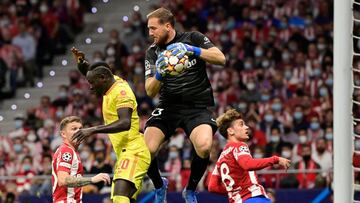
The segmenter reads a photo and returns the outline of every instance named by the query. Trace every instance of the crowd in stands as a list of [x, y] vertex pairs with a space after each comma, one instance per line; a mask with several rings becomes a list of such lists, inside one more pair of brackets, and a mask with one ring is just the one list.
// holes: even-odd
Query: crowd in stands
[[64, 54], [66, 50], [66, 45], [72, 43], [76, 34], [78, 34], [83, 28], [83, 15], [89, 9], [91, 0], [69, 0], [65, 1], [61, 0], [15, 0], [13, 1], [1, 1], [0, 6], [0, 99], [9, 98], [13, 97], [18, 87], [33, 87], [36, 81], [41, 81], [43, 77], [43, 67], [52, 64], [54, 56], [58, 54]]
[[[225, 1], [207, 0], [164, 0], [161, 5], [173, 11], [176, 17], [178, 30], [197, 30], [207, 35], [226, 55], [227, 63], [224, 68], [214, 65], [208, 65], [207, 70], [214, 90], [216, 106], [213, 108], [215, 116], [224, 113], [229, 108], [235, 108], [243, 113], [247, 125], [251, 128], [252, 134], [249, 144], [254, 158], [260, 158], [277, 155], [293, 160], [292, 169], [320, 169], [322, 173], [303, 173], [293, 174], [285, 173], [260, 175], [259, 179], [266, 188], [308, 188], [325, 187], [331, 184], [331, 177], [333, 149], [333, 105], [332, 101], [333, 73], [333, 3], [325, 0], [314, 1], [310, 0], [229, 0]], [[0, 175], [12, 175], [25, 174], [29, 176], [49, 173], [49, 156], [61, 142], [58, 132], [60, 118], [69, 115], [78, 115], [83, 118], [86, 126], [101, 124], [101, 99], [89, 93], [87, 81], [76, 71], [69, 71], [69, 84], [60, 85], [57, 98], [42, 97], [40, 104], [15, 119], [15, 131], [0, 137]], [[93, 54], [86, 57], [91, 62], [106, 60], [111, 66], [113, 72], [127, 80], [134, 90], [137, 98], [142, 130], [159, 98], [150, 99], [146, 94], [144, 87], [144, 56], [146, 48], [151, 42], [147, 35], [146, 20], [139, 12], [134, 12], [127, 21], [122, 21], [122, 26], [110, 32], [105, 50], [94, 50]], [[193, 150], [192, 146], [182, 129], [178, 129], [175, 134], [159, 152], [159, 164], [161, 171], [168, 175], [170, 180], [169, 191], [180, 191], [187, 181]], [[103, 134], [98, 134], [85, 142], [79, 150], [87, 173], [111, 172], [115, 161], [115, 156], [107, 136]], [[32, 187], [25, 180], [16, 182], [19, 192], [50, 194], [42, 181]], [[215, 133], [208, 173], [210, 174], [225, 142], [219, 133]], [[86, 189], [90, 192], [109, 191], [102, 185], [97, 185]], [[206, 189], [207, 182], [206, 175], [199, 188]], [[276, 165], [267, 170], [282, 170]], [[1, 191], [6, 190], [0, 181]], [[56, 8], [55, 2], [52, 8]]]

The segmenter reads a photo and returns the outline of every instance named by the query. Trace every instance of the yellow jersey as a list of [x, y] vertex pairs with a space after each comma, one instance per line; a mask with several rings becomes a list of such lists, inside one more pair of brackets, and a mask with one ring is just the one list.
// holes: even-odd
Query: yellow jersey
[[118, 109], [123, 107], [132, 109], [131, 124], [129, 131], [125, 131], [117, 133], [113, 133], [109, 134], [109, 137], [114, 149], [115, 153], [119, 155], [123, 149], [135, 151], [144, 150], [144, 147], [146, 147], [144, 139], [143, 134], [139, 132], [139, 119], [137, 111], [137, 105], [136, 98], [132, 90], [127, 82], [115, 75], [114, 77], [116, 81], [106, 93], [103, 97], [102, 108], [103, 118], [106, 125], [114, 122], [119, 120], [117, 110]]

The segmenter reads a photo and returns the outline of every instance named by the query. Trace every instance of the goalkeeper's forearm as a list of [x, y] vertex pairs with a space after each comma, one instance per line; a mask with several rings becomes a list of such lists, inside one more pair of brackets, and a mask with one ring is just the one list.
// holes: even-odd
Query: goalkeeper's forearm
[[70, 187], [80, 187], [91, 184], [92, 183], [91, 178], [92, 177], [75, 177], [69, 176], [65, 178], [65, 186]]
[[161, 86], [161, 82], [155, 78], [155, 76], [151, 77], [150, 77], [146, 79], [145, 83], [145, 87], [147, 95], [152, 98], [156, 96], [159, 91]]
[[77, 63], [77, 67], [79, 71], [80, 71], [82, 75], [86, 76], [86, 75], [88, 71], [88, 69], [90, 65], [85, 59], [80, 59]]
[[200, 57], [201, 58], [209, 63], [213, 64], [220, 65], [224, 66], [226, 62], [226, 59], [224, 55], [218, 48], [214, 47], [207, 49], [202, 49]]

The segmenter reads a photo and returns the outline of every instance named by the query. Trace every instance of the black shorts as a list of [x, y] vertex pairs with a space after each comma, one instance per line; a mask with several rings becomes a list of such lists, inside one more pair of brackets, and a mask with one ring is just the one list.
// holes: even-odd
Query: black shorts
[[189, 109], [183, 108], [156, 108], [152, 113], [151, 117], [147, 120], [145, 128], [148, 127], [156, 127], [160, 129], [165, 135], [166, 139], [168, 139], [175, 134], [176, 128], [182, 128], [189, 137], [194, 128], [202, 124], [209, 124], [212, 128], [214, 134], [216, 133], [217, 127], [215, 118], [212, 115], [211, 111], [205, 108], [193, 108]]

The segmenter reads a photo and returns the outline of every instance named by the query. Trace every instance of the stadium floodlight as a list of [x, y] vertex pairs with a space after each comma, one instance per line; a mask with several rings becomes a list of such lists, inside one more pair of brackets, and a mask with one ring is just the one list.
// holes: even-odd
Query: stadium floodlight
[[31, 95], [29, 93], [25, 93], [24, 96], [25, 99], [29, 99]]
[[62, 63], [63, 66], [66, 66], [68, 63], [69, 62], [65, 59], [63, 59], [61, 63]]
[[4, 120], [4, 117], [0, 115], [0, 122]]
[[135, 5], [133, 9], [136, 13], [137, 12], [140, 10], [140, 7], [137, 5]]
[[103, 33], [103, 28], [102, 27], [98, 27], [97, 30], [98, 33]]
[[17, 109], [17, 105], [16, 104], [12, 104], [11, 107], [12, 110], [16, 110]]
[[43, 87], [43, 83], [41, 82], [37, 82], [37, 86], [38, 88], [42, 88]]
[[91, 11], [93, 14], [97, 13], [97, 8], [96, 7], [92, 7], [91, 10]]
[[91, 44], [92, 41], [90, 37], [87, 37], [85, 40], [86, 45], [87, 44]]
[[108, 3], [110, 1], [108, 0], [103, 0], [103, 3]]
[[53, 70], [52, 69], [49, 73], [49, 74], [51, 77], [55, 76], [55, 71]]
[[123, 16], [122, 20], [125, 22], [127, 22], [129, 20], [128, 16]]

